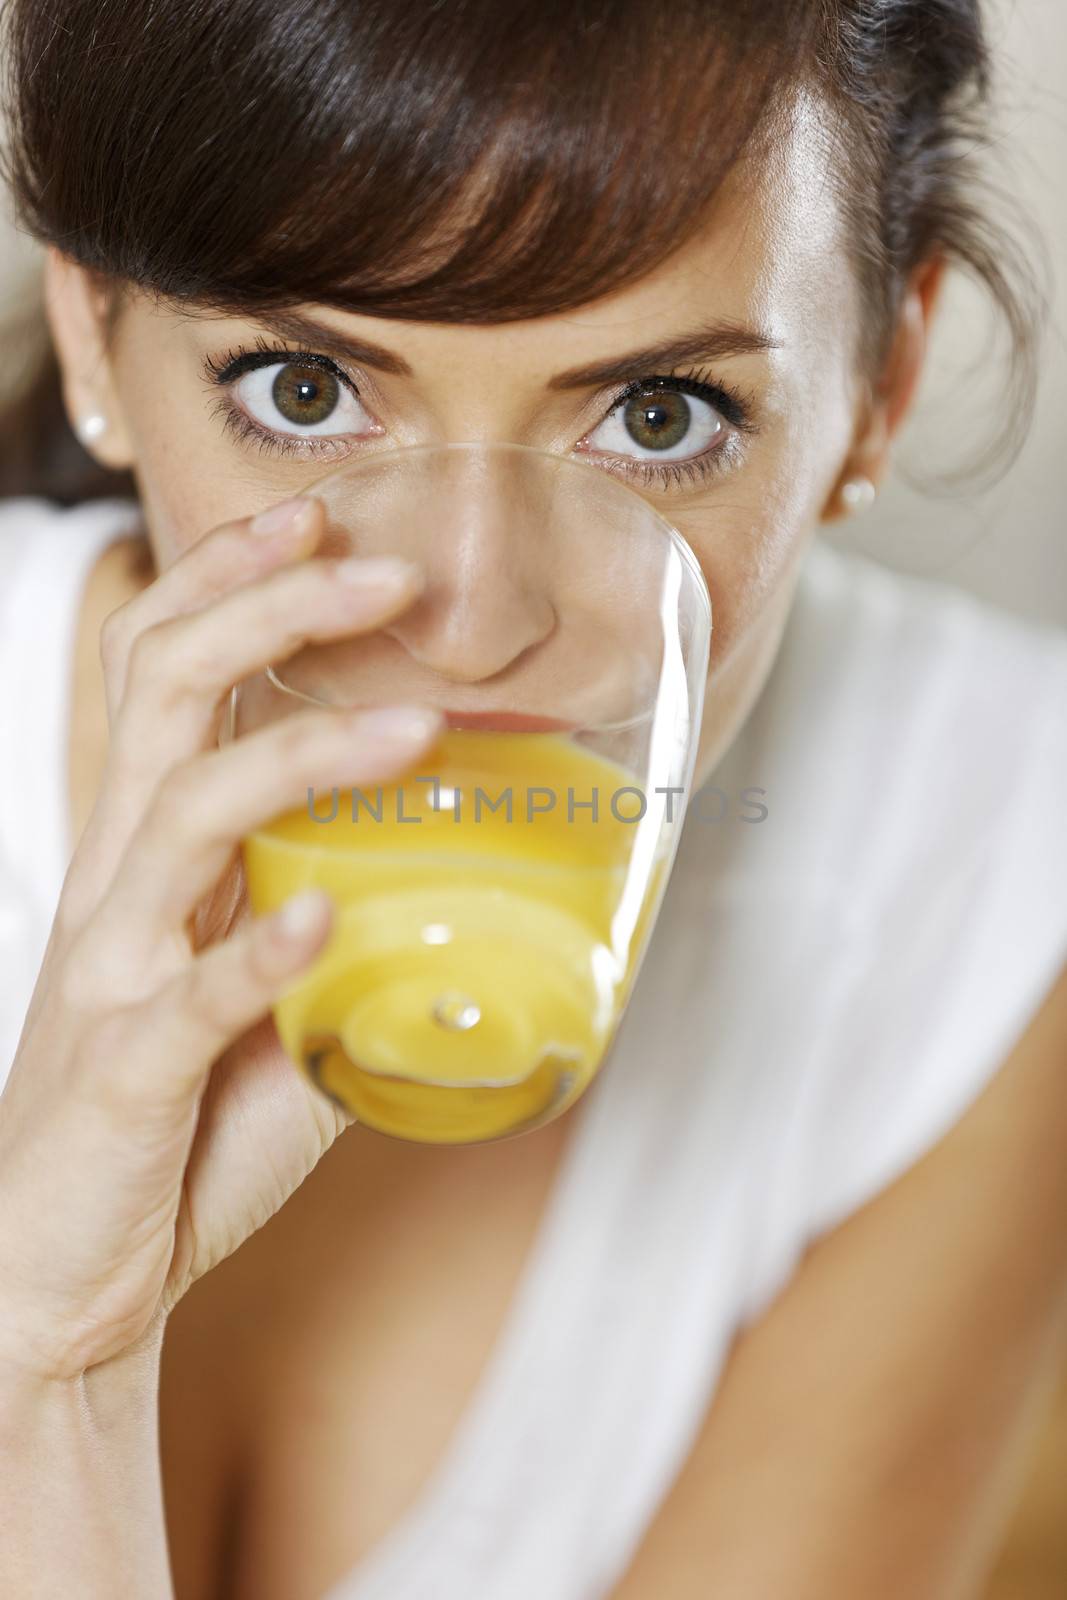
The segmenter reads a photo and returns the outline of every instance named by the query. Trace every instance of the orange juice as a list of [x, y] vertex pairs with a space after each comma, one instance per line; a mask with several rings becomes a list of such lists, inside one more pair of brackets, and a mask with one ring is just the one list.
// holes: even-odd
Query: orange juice
[[250, 899], [255, 912], [269, 912], [302, 887], [324, 886], [336, 902], [334, 927], [322, 953], [277, 1002], [273, 1012], [283, 1046], [319, 1087], [362, 1121], [384, 1132], [431, 1143], [485, 1140], [536, 1125], [580, 1096], [602, 1060], [625, 1002], [663, 874], [651, 795], [641, 823], [642, 800], [624, 769], [559, 734], [451, 729], [403, 782], [314, 795], [314, 802], [256, 829], [242, 844]]

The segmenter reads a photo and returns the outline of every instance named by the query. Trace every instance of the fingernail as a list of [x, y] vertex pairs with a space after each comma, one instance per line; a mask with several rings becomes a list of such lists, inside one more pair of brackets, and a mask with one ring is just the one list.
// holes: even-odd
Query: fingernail
[[320, 922], [324, 903], [330, 898], [321, 889], [310, 888], [301, 891], [284, 903], [277, 916], [277, 925], [285, 937], [300, 937], [308, 933]]
[[401, 557], [349, 557], [337, 562], [335, 568], [337, 578], [341, 583], [357, 588], [404, 588], [420, 570], [415, 563]]
[[370, 738], [399, 743], [418, 743], [441, 730], [443, 723], [442, 715], [428, 708], [415, 706], [399, 706], [365, 711], [357, 714], [357, 725], [360, 733]]
[[290, 528], [294, 529], [301, 520], [309, 515], [312, 501], [308, 496], [296, 496], [266, 508], [257, 514], [251, 521], [250, 531], [257, 535], [269, 535], [278, 533]]

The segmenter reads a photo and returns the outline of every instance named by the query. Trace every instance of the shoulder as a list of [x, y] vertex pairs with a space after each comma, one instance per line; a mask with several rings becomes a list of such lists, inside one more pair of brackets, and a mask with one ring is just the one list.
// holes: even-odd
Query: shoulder
[[1067, 1211], [1067, 972], [1062, 967], [999, 1071], [962, 1118], [900, 1176], [812, 1244], [782, 1293], [737, 1339], [694, 1446], [612, 1600], [628, 1600], [653, 1591], [669, 1600], [695, 1600], [709, 1592], [789, 1595], [797, 1600], [857, 1592], [876, 1600], [955, 1594], [977, 1579], [976, 1562], [990, 1564], [1011, 1512], [1017, 1463], [1066, 1351], [1067, 1247], [1061, 1223]]
[[[900, 574], [816, 540], [798, 579], [796, 599], [770, 678], [729, 760], [736, 787], [758, 781], [766, 790], [767, 817], [758, 828], [733, 830], [729, 870], [742, 876], [750, 899], [775, 910], [764, 939], [767, 983], [779, 982], [775, 951], [784, 951], [820, 1001], [818, 1039], [783, 1038], [777, 1089], [791, 1111], [776, 1148], [773, 1194], [745, 1314], [756, 1315], [784, 1285], [804, 1248], [902, 1175], [962, 1117], [1006, 1062], [1055, 986], [1067, 958], [1067, 633], [1009, 615], [947, 584]], [[796, 884], [795, 911], [779, 887]]]
[[[1067, 637], [1021, 620], [940, 583], [894, 573], [819, 543], [810, 550], [773, 672], [717, 782], [762, 784], [768, 816], [730, 837], [728, 871], [765, 918], [750, 991], [778, 1011], [771, 1062], [747, 1058], [744, 1071], [776, 1124], [772, 1163], [754, 1170], [747, 1203], [760, 1213], [729, 1355], [691, 1449], [612, 1600], [657, 1593], [669, 1600], [694, 1600], [710, 1591], [807, 1599], [857, 1592], [876, 1600], [955, 1594], [1006, 1527], [1011, 1471], [1063, 1349], [1067, 1290], [1067, 1048]], [[795, 1002], [799, 993], [822, 997], [812, 1012]]]
[[[838, 549], [817, 538], [806, 554], [778, 658], [754, 717], [751, 735], [793, 790], [819, 784], [826, 800], [826, 765], [833, 764], [839, 787], [872, 797], [863, 835], [886, 835], [890, 814], [910, 805], [928, 821], [927, 831], [952, 833], [959, 846], [992, 821], [998, 802], [1011, 797], [1015, 781], [1012, 759], [1037, 743], [1057, 743], [1056, 757], [1067, 760], [1067, 731], [1060, 713], [1067, 684], [1067, 631], [1019, 618], [945, 582], [892, 571], [859, 554]], [[942, 828], [946, 809], [965, 833]], [[803, 823], [815, 829], [820, 818], [803, 814]]]
[[1014, 616], [946, 583], [895, 572], [816, 539], [805, 556], [778, 654], [763, 690], [720, 771], [739, 786], [757, 781], [765, 791], [766, 822], [730, 841], [731, 865], [765, 886], [802, 875], [821, 881], [829, 898], [844, 895], [848, 924], [881, 939], [922, 904], [924, 922], [940, 900], [959, 892], [968, 873], [999, 865], [1007, 874], [1016, 848], [1025, 854], [1028, 828], [1056, 868], [1063, 860], [1062, 798], [1067, 782], [1067, 632]]
[[917, 713], [929, 719], [935, 733], [943, 730], [944, 718], [962, 710], [995, 718], [992, 731], [1002, 732], [1029, 701], [1049, 701], [1050, 674], [1061, 689], [1067, 677], [1067, 630], [1014, 615], [942, 579], [895, 571], [859, 553], [835, 547], [817, 537], [807, 551], [796, 586], [794, 603], [783, 641], [781, 661], [803, 677], [806, 695], [817, 689], [837, 722], [861, 709], [878, 709], [882, 725], [894, 733], [913, 732]]

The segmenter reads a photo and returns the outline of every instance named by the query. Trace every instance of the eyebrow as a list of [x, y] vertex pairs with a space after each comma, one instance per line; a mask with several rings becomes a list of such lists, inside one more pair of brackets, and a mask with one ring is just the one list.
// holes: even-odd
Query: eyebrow
[[[661, 343], [602, 361], [566, 370], [550, 379], [547, 387], [554, 391], [600, 386], [638, 375], [652, 374], [690, 361], [722, 359], [731, 356], [765, 353], [781, 347], [781, 342], [762, 331], [730, 321], [713, 321]], [[369, 340], [349, 337], [309, 316], [298, 312], [280, 311], [260, 319], [264, 326], [291, 340], [311, 345], [342, 360], [353, 361], [396, 376], [409, 377], [416, 375], [408, 362], [387, 348]]]
[[781, 342], [762, 331], [748, 328], [733, 322], [714, 321], [679, 335], [667, 342], [633, 351], [621, 356], [567, 370], [550, 380], [548, 388], [558, 390], [599, 386], [635, 376], [650, 375], [691, 361], [722, 359], [729, 356], [764, 353], [780, 347]]
[[397, 376], [414, 377], [414, 370], [404, 359], [383, 346], [368, 340], [346, 336], [313, 318], [297, 312], [279, 311], [258, 319], [266, 327], [282, 336], [309, 346], [343, 360], [353, 361]]

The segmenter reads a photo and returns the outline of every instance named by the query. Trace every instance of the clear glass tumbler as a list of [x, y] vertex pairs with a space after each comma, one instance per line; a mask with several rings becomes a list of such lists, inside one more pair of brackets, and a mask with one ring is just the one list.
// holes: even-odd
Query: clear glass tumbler
[[517, 1134], [554, 1118], [583, 1093], [606, 1056], [632, 989], [671, 869], [693, 774], [710, 648], [711, 602], [699, 566], [681, 535], [634, 490], [597, 466], [520, 445], [475, 442], [370, 452], [306, 486], [326, 505], [327, 527], [318, 554], [405, 555], [421, 565], [426, 586], [408, 609], [374, 633], [309, 645], [231, 689], [223, 739], [309, 706], [433, 705], [445, 712], [445, 732], [418, 770], [375, 788], [308, 792], [307, 804], [249, 833], [241, 851], [251, 909], [268, 913], [304, 886], [324, 887], [337, 905], [334, 925], [323, 951], [277, 1002], [273, 1014], [283, 1047], [319, 1088], [360, 1120], [390, 1135], [423, 1142], [476, 1142]]

